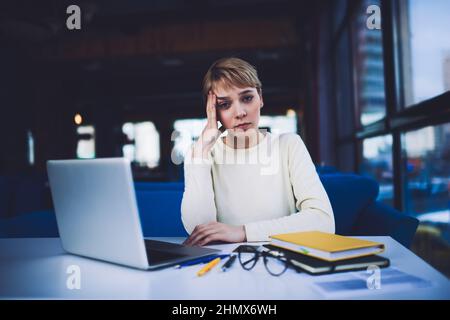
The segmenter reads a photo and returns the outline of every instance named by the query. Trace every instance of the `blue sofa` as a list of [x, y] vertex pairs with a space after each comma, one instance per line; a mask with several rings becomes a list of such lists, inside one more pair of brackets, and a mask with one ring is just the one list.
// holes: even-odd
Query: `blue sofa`
[[[336, 233], [343, 235], [389, 235], [405, 246], [409, 247], [418, 225], [418, 220], [376, 201], [379, 188], [377, 182], [369, 178], [351, 174], [333, 173], [330, 169], [325, 172], [318, 172], [321, 180], [329, 196], [335, 215]], [[184, 188], [184, 182], [154, 182], [150, 183], [142, 182], [135, 182], [136, 196], [140, 213], [142, 228], [145, 236], [187, 236], [180, 218], [180, 209]], [[0, 219], [0, 237], [57, 237], [58, 233], [54, 213], [50, 210], [41, 210], [28, 213], [23, 213], [13, 217]]]

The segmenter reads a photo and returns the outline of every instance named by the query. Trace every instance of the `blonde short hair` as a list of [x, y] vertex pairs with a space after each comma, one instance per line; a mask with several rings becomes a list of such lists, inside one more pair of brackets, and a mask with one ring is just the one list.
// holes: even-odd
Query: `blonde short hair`
[[232, 57], [230, 58], [223, 58], [216, 61], [209, 68], [203, 80], [203, 96], [206, 100], [209, 91], [215, 89], [218, 83], [223, 83], [226, 87], [235, 86], [240, 88], [247, 87], [255, 87], [260, 95], [261, 95], [262, 84], [258, 77], [256, 68], [242, 59]]

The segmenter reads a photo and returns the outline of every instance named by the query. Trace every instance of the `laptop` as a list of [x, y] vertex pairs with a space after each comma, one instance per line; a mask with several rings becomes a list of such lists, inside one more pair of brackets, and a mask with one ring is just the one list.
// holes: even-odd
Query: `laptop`
[[158, 269], [190, 260], [216, 254], [220, 250], [198, 247], [194, 247], [160, 241], [144, 239], [140, 221], [131, 169], [129, 160], [122, 158], [105, 158], [88, 160], [51, 160], [47, 162], [47, 169], [56, 218], [63, 249], [68, 252], [73, 254], [146, 270]]

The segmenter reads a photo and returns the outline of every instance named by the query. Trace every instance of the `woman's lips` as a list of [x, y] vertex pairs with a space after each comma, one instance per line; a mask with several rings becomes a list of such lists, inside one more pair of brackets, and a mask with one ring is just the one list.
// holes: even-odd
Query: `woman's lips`
[[251, 123], [246, 123], [235, 127], [235, 129], [238, 129], [247, 130], [249, 127], [250, 129]]

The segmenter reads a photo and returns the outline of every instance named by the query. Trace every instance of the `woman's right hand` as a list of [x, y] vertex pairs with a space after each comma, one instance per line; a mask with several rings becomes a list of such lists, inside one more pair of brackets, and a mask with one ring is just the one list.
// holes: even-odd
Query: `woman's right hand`
[[209, 151], [211, 150], [217, 140], [220, 136], [226, 129], [222, 126], [218, 128], [216, 116], [216, 106], [215, 108], [216, 100], [216, 95], [211, 91], [208, 93], [206, 109], [207, 117], [207, 123], [200, 136], [194, 146], [193, 155], [194, 158], [202, 158], [207, 159]]

